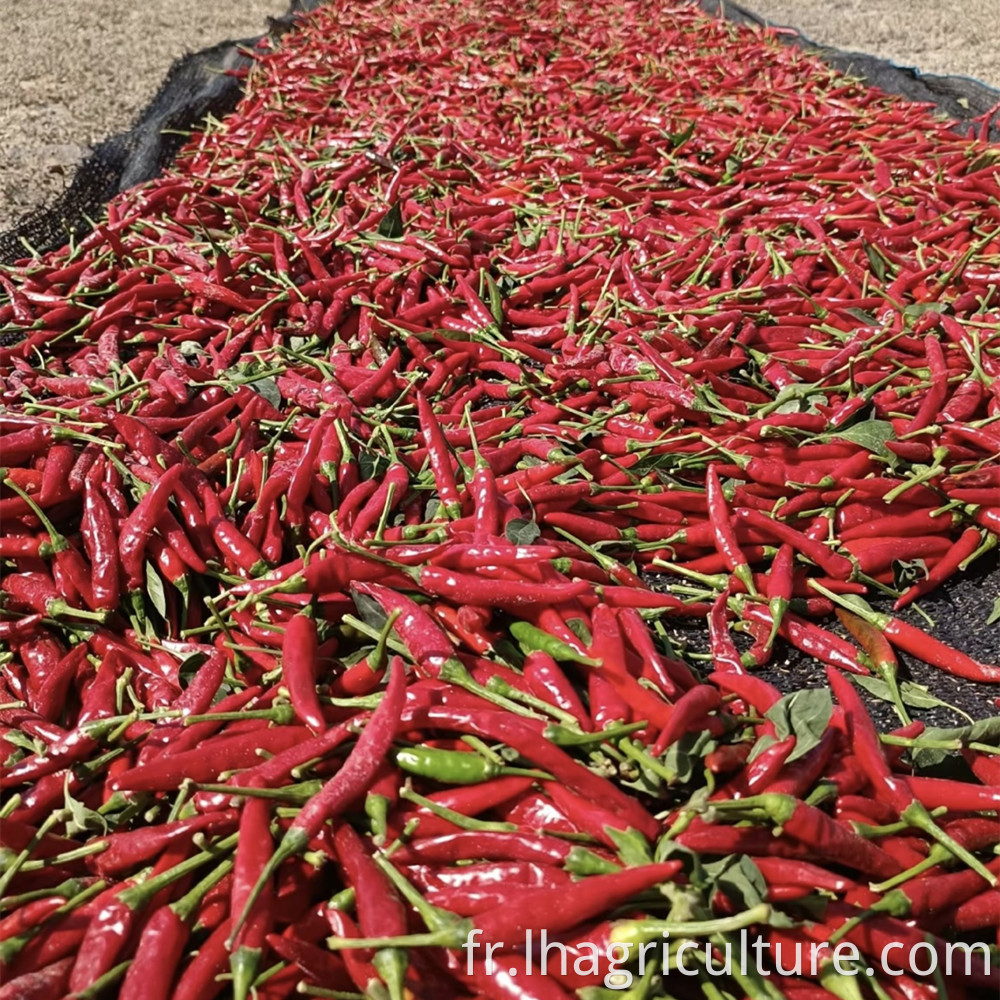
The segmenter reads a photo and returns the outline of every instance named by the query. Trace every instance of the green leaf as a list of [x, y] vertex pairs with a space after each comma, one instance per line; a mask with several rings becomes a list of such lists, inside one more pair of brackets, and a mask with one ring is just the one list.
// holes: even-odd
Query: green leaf
[[895, 440], [896, 435], [892, 424], [888, 421], [871, 419], [837, 431], [832, 437], [859, 444], [870, 453], [888, 457], [893, 454], [886, 446], [886, 441]]
[[664, 766], [676, 776], [676, 781], [685, 784], [689, 783], [695, 775], [703, 770], [703, 759], [708, 751], [707, 746], [713, 742], [710, 733], [704, 732], [687, 733], [667, 750], [662, 759]]
[[892, 570], [895, 589], [902, 591], [906, 589], [912, 584], [926, 579], [929, 574], [928, 566], [925, 560], [919, 558], [911, 560], [892, 560]]
[[863, 248], [872, 271], [880, 282], [884, 282], [886, 271], [886, 261], [878, 252], [874, 247], [863, 241]]
[[753, 761], [773, 745], [778, 742], [773, 735], [765, 733], [756, 741], [747, 759], [748, 763]]
[[274, 378], [264, 378], [250, 383], [249, 387], [276, 408], [280, 408], [282, 399], [280, 391]]
[[734, 855], [723, 859], [703, 865], [704, 872], [711, 880], [712, 885], [742, 910], [748, 909], [764, 901], [767, 891], [766, 883], [760, 870], [747, 855]]
[[66, 823], [65, 836], [72, 837], [79, 832], [93, 831], [101, 835], [107, 833], [108, 827], [104, 818], [98, 813], [88, 808], [81, 802], [73, 798], [69, 790], [70, 777], [68, 773], [64, 783], [64, 793], [65, 807], [70, 813], [72, 818]]
[[399, 202], [395, 202], [383, 217], [378, 226], [378, 234], [382, 237], [392, 239], [396, 239], [402, 236], [404, 230], [402, 212]]
[[189, 654], [181, 660], [178, 670], [178, 677], [181, 684], [182, 688], [186, 688], [196, 675], [200, 667], [208, 658], [204, 652], [196, 651]]
[[[899, 684], [900, 695], [905, 705], [912, 708], [921, 709], [946, 708], [959, 714], [964, 715], [959, 709], [930, 693], [926, 688], [911, 681], [904, 681]], [[860, 687], [876, 698], [892, 703], [893, 699], [889, 685], [878, 677], [859, 675], [854, 675], [852, 679]]]
[[569, 618], [566, 622], [568, 628], [574, 633], [584, 646], [589, 647], [592, 643], [593, 639], [589, 629], [583, 619], [577, 618]]
[[784, 697], [764, 714], [774, 724], [776, 737], [780, 741], [793, 735], [797, 744], [786, 761], [792, 761], [802, 756], [816, 745], [828, 728], [833, 708], [833, 701], [830, 689], [801, 689]]
[[532, 545], [541, 534], [541, 530], [535, 522], [529, 519], [518, 518], [510, 521], [506, 528], [505, 534], [508, 541], [513, 545], [526, 546]]
[[994, 716], [977, 720], [966, 726], [950, 728], [926, 728], [919, 738], [936, 741], [958, 741], [966, 746], [976, 743], [980, 743], [995, 746], [1000, 746], [1000, 716]]
[[[816, 408], [820, 405], [828, 405], [829, 400], [826, 394], [819, 392], [808, 393], [804, 395], [794, 387], [789, 387], [794, 391], [785, 393], [785, 398], [773, 412], [780, 414], [809, 413], [814, 414], [820, 411]], [[777, 398], [781, 398], [781, 392]]]
[[145, 562], [145, 586], [146, 592], [153, 606], [165, 621], [168, 614], [164, 585], [162, 580], [151, 563]]
[[654, 854], [654, 863], [661, 863], [668, 860], [680, 860], [684, 862], [686, 869], [695, 869], [699, 863], [699, 856], [692, 850], [663, 835], [657, 842]]
[[994, 601], [992, 609], [986, 620], [985, 624], [989, 626], [994, 624], [998, 621], [1000, 621], [1000, 595], [998, 595]]
[[367, 595], [352, 590], [351, 595], [360, 617], [366, 624], [380, 632], [384, 628], [387, 616], [381, 605], [375, 600]]
[[391, 460], [386, 456], [380, 453], [367, 451], [363, 451], [358, 458], [359, 470], [363, 479], [381, 479], [391, 464]]
[[695, 122], [693, 118], [686, 127], [682, 131], [669, 133], [668, 132], [667, 136], [673, 148], [678, 149], [686, 142], [690, 139], [694, 132], [695, 128]]
[[43, 754], [45, 745], [36, 741], [26, 734], [15, 729], [10, 729], [3, 737], [4, 742], [25, 750], [30, 754]]
[[198, 341], [188, 340], [180, 343], [178, 350], [186, 359], [195, 359], [208, 356], [208, 352]]
[[972, 160], [968, 168], [968, 173], [974, 173], [996, 163], [1000, 162], [1000, 148], [994, 147], [988, 147]]
[[912, 326], [912, 321], [929, 312], [940, 312], [944, 311], [944, 304], [934, 301], [932, 302], [916, 302], [908, 305], [901, 311], [907, 327]]
[[844, 310], [845, 313], [858, 320], [867, 326], [878, 326], [879, 322], [877, 318], [869, 312], [855, 307], [851, 307]]

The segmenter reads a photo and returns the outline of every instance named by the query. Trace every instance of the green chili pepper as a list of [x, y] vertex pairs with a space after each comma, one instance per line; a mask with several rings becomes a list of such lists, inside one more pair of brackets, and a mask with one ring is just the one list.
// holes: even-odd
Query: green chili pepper
[[510, 625], [510, 631], [525, 654], [537, 651], [546, 653], [557, 661], [578, 663], [585, 666], [598, 667], [602, 666], [602, 661], [593, 659], [579, 653], [568, 644], [537, 627], [526, 622], [519, 621]]
[[394, 758], [397, 765], [405, 772], [448, 784], [466, 785], [480, 783], [496, 777], [503, 769], [502, 765], [472, 752], [452, 751], [427, 747], [412, 747], [395, 751]]

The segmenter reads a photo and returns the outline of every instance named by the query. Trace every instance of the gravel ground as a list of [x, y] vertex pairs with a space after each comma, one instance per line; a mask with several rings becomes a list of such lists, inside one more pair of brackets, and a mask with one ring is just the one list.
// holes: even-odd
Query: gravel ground
[[[26, 211], [51, 200], [66, 186], [75, 166], [94, 142], [126, 127], [155, 92], [174, 58], [224, 40], [253, 37], [265, 31], [267, 17], [285, 12], [284, 0], [45, 0], [0, 0], [0, 12], [9, 44], [0, 65], [0, 230], [7, 228]], [[928, 72], [972, 75], [1000, 88], [1000, 0], [965, 0], [960, 4], [943, 4], [936, 0], [745, 0], [746, 6], [775, 23], [796, 26], [815, 41], [883, 56]]]

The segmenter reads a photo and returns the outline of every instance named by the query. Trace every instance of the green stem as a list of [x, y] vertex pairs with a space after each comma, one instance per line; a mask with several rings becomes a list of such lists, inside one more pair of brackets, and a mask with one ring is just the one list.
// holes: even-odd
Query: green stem
[[639, 721], [627, 724], [622, 723], [613, 725], [604, 730], [593, 732], [586, 732], [556, 724], [551, 724], [547, 726], [543, 734], [543, 738], [559, 747], [576, 746], [585, 746], [596, 743], [612, 742], [642, 730], [648, 727], [648, 721]]
[[639, 944], [660, 938], [666, 933], [674, 939], [681, 937], [705, 937], [717, 934], [724, 934], [750, 927], [755, 924], [768, 924], [773, 911], [769, 904], [761, 903], [743, 912], [727, 917], [698, 921], [642, 920], [616, 922], [611, 928], [610, 943]]
[[962, 861], [970, 868], [976, 872], [993, 888], [998, 884], [998, 879], [989, 869], [966, 848], [961, 845], [935, 822], [923, 804], [914, 799], [901, 814], [901, 819], [910, 823], [913, 828], [920, 830], [934, 839], [937, 843], [950, 852], [952, 856]]
[[222, 854], [235, 848], [238, 840], [238, 833], [234, 833], [215, 844], [184, 861], [136, 886], [126, 889], [119, 894], [118, 899], [131, 909], [136, 909], [144, 905], [162, 889], [172, 885], [180, 879], [195, 871], [207, 862], [219, 859]]
[[507, 832], [512, 832], [517, 829], [516, 825], [511, 823], [491, 821], [484, 821], [463, 815], [415, 792], [410, 787], [403, 787], [400, 791], [400, 797], [426, 809], [435, 815], [452, 823], [462, 829], [474, 831]]
[[125, 974], [132, 962], [131, 958], [115, 966], [95, 981], [87, 988], [77, 993], [71, 995], [72, 1000], [95, 1000], [104, 992], [106, 988], [119, 980]]

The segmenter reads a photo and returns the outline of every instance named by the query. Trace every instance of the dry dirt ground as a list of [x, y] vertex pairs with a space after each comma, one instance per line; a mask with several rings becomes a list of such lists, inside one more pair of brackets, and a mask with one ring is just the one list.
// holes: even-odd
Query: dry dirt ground
[[[284, 12], [284, 0], [0, 0], [0, 20], [7, 43], [0, 64], [0, 231], [32, 207], [51, 200], [63, 188], [90, 144], [126, 127], [154, 93], [174, 58], [226, 39], [251, 37], [264, 32], [267, 16]], [[794, 25], [815, 41], [887, 57], [929, 72], [973, 75], [1000, 88], [1000, 0], [759, 0], [744, 0], [746, 6], [777, 24]]]

